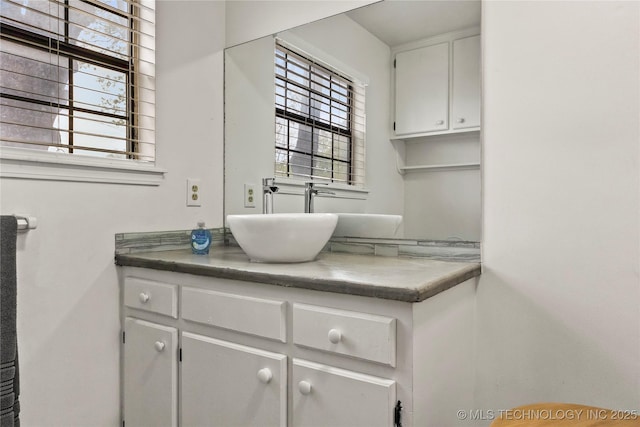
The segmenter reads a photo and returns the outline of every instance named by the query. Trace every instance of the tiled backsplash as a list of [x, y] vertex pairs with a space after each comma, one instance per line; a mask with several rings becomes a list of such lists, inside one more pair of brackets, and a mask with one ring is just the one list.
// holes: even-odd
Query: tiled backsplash
[[[335, 237], [328, 242], [323, 251], [394, 257], [417, 257], [448, 261], [480, 262], [480, 242], [403, 239], [386, 239]], [[190, 248], [190, 230], [136, 233], [120, 233], [115, 235], [115, 250], [116, 254], [186, 249]], [[212, 246], [225, 245], [238, 246], [229, 229], [222, 228], [210, 229], [212, 236]]]
[[[188, 249], [190, 248], [190, 236], [191, 230], [177, 230], [175, 231], [145, 232], [139, 233], [119, 233], [115, 235], [115, 254], [123, 254], [143, 252]], [[224, 228], [217, 228], [215, 229], [210, 229], [212, 236], [212, 245], [224, 245]]]
[[457, 261], [480, 262], [480, 242], [456, 241], [420, 240], [410, 239], [381, 239], [359, 238], [332, 238], [328, 244], [330, 252], [342, 252], [395, 257], [399, 256], [408, 257], [418, 257], [449, 261]]

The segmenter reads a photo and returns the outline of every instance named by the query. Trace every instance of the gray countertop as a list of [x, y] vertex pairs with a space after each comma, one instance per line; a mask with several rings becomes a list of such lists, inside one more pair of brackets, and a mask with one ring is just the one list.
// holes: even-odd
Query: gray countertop
[[316, 261], [296, 264], [270, 264], [250, 262], [245, 253], [239, 247], [214, 246], [208, 256], [193, 255], [190, 250], [159, 251], [116, 255], [116, 265], [128, 266], [255, 282], [288, 287], [292, 287], [411, 302], [422, 301], [469, 279], [481, 275], [480, 263], [440, 261], [421, 258], [399, 257], [388, 257], [325, 252], [320, 253]]

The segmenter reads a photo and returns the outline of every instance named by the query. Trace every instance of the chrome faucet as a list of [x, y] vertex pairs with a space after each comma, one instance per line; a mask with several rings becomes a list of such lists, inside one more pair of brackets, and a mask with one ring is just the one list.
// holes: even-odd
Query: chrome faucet
[[278, 192], [279, 188], [275, 183], [275, 178], [262, 178], [263, 198], [263, 214], [273, 214], [273, 193]]
[[305, 194], [304, 192], [305, 200], [305, 208], [304, 213], [314, 213], [314, 196], [318, 194], [329, 194], [334, 195], [335, 193], [331, 191], [327, 190], [323, 190], [315, 188], [316, 185], [329, 185], [326, 183], [322, 183], [306, 182], [305, 185]]

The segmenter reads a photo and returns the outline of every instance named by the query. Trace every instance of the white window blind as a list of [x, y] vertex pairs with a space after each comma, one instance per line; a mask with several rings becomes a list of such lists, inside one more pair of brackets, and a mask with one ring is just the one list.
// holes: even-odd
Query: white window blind
[[155, 3], [151, 0], [0, 0], [0, 105], [1, 109], [0, 144], [4, 147], [12, 147], [104, 157], [132, 159], [152, 163], [155, 157]]
[[277, 40], [275, 54], [275, 105], [276, 145], [275, 176], [295, 177], [348, 184], [363, 187], [365, 166], [365, 87], [351, 78], [281, 40]]

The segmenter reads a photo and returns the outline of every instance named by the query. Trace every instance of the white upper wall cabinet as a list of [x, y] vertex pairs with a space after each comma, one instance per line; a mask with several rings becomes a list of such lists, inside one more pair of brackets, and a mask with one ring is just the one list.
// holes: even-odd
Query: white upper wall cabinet
[[476, 128], [480, 126], [480, 36], [478, 35], [453, 41], [453, 54], [452, 71], [453, 75], [452, 84], [452, 128], [457, 129]]
[[395, 134], [400, 135], [444, 130], [448, 129], [449, 66], [449, 42], [398, 53], [395, 59], [396, 77], [395, 83], [396, 93], [396, 109]]
[[480, 130], [480, 39], [478, 28], [449, 34], [395, 48], [395, 106], [394, 135], [399, 138], [446, 134]]

